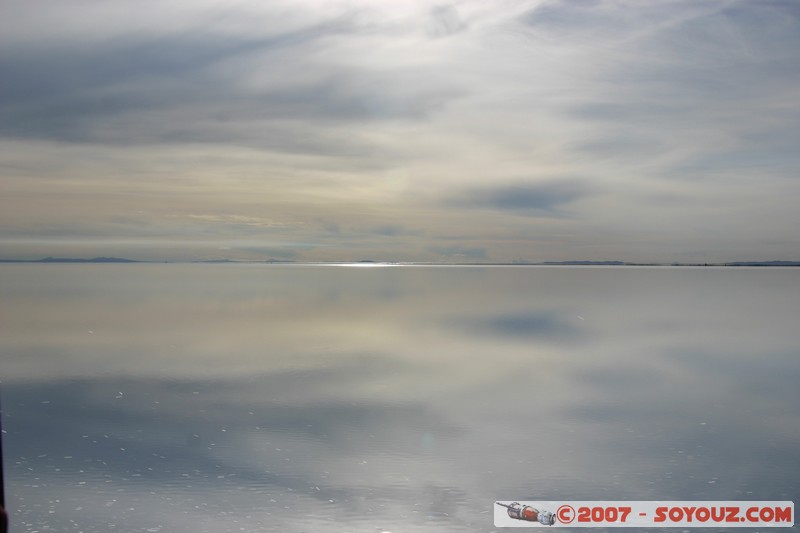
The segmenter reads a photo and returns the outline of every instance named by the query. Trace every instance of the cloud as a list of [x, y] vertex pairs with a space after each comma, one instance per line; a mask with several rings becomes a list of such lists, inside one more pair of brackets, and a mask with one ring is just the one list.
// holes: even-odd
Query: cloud
[[466, 29], [467, 25], [460, 15], [457, 8], [451, 4], [446, 5], [439, 5], [432, 9], [431, 14], [431, 24], [428, 31], [431, 36], [436, 38], [449, 37]]
[[[72, 238], [162, 236], [175, 243], [188, 234], [253, 239], [271, 227], [248, 220], [194, 219], [190, 227], [179, 226], [162, 205], [145, 215], [149, 225], [126, 223], [144, 202], [176, 204], [170, 213], [263, 218], [297, 224], [282, 234], [286, 241], [326, 243], [303, 259], [351, 260], [353, 255], [389, 255], [399, 260], [428, 260], [433, 255], [480, 255], [479, 250], [447, 250], [447, 242], [465, 242], [498, 260], [619, 259], [674, 261], [686, 250], [708, 249], [708, 261], [733, 260], [740, 249], [765, 260], [793, 253], [799, 243], [789, 229], [797, 226], [797, 142], [800, 132], [796, 88], [800, 82], [798, 7], [785, 1], [700, 3], [688, 0], [632, 6], [616, 1], [411, 2], [393, 5], [357, 0], [337, 0], [322, 7], [312, 2], [175, 2], [163, 10], [145, 10], [131, 1], [65, 7], [49, 0], [44, 8], [16, 2], [0, 24], [0, 67], [6, 81], [0, 94], [0, 223], [8, 237], [49, 237], [70, 228]], [[653, 202], [664, 195], [693, 199], [690, 204]], [[427, 235], [453, 236], [437, 243]]]
[[554, 182], [539, 184], [528, 184], [524, 183], [473, 189], [447, 200], [448, 205], [464, 208], [490, 209], [532, 216], [555, 216], [564, 213], [560, 208], [589, 194], [589, 188], [572, 181], [568, 182]]
[[68, 42], [44, 47], [22, 46], [0, 53], [0, 70], [6, 72], [10, 81], [0, 96], [0, 136], [16, 139], [43, 139], [69, 142], [123, 145], [166, 143], [212, 143], [233, 144], [287, 152], [349, 155], [370, 153], [369, 141], [356, 135], [342, 136], [334, 129], [349, 124], [389, 120], [419, 120], [427, 117], [459, 94], [442, 78], [430, 78], [423, 69], [407, 68], [368, 69], [342, 62], [320, 61], [316, 56], [327, 47], [335, 47], [346, 38], [357, 41], [363, 32], [354, 16], [345, 14], [326, 22], [267, 36], [230, 36], [212, 28], [200, 28], [188, 33], [157, 36], [133, 34], [94, 46]]
[[487, 259], [487, 250], [482, 247], [468, 247], [456, 245], [443, 246], [441, 245], [436, 245], [429, 248], [430, 251], [436, 254], [452, 258], [481, 259]]
[[[631, 177], [644, 184], [653, 176], [680, 178], [686, 165], [701, 164], [710, 169], [737, 159], [759, 159], [771, 161], [761, 167], [782, 166], [791, 153], [781, 146], [781, 139], [796, 138], [800, 132], [791, 103], [797, 98], [791, 87], [799, 81], [797, 55], [789, 51], [800, 46], [800, 36], [794, 29], [799, 21], [797, 9], [784, 2], [751, 3], [737, 2], [713, 4], [681, 3], [679, 9], [656, 3], [616, 17], [617, 5], [610, 2], [592, 9], [581, 9], [570, 3], [547, 3], [545, 11], [556, 17], [557, 22], [532, 12], [527, 22], [538, 20], [534, 35], [568, 32], [574, 45], [586, 46], [600, 39], [613, 55], [600, 54], [594, 67], [581, 53], [582, 62], [587, 62], [586, 91], [578, 91], [560, 107], [562, 113], [586, 125], [584, 138], [579, 143], [594, 149], [611, 139], [623, 144], [620, 172], [629, 173], [632, 165], [647, 171]], [[612, 160], [618, 152], [613, 143], [598, 153], [581, 153], [596, 162]], [[768, 25], [776, 33], [766, 40], [761, 29]], [[765, 143], [753, 140], [763, 136], [772, 138]], [[636, 143], [646, 146], [637, 152]]]
[[194, 220], [209, 222], [218, 222], [226, 224], [262, 227], [286, 227], [290, 225], [284, 222], [275, 221], [267, 218], [229, 214], [220, 215], [212, 214], [189, 214], [187, 217]]
[[424, 233], [422, 230], [414, 230], [398, 224], [385, 224], [370, 229], [370, 232], [379, 235], [388, 237], [411, 236], [418, 236]]

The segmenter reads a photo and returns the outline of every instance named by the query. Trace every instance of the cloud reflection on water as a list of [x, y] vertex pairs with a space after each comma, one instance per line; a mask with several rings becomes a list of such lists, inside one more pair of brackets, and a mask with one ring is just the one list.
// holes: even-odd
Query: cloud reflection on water
[[26, 530], [108, 531], [109, 523], [127, 531], [267, 531], [360, 530], [471, 531], [491, 529], [491, 502], [504, 497], [524, 499], [797, 498], [800, 431], [797, 410], [798, 345], [794, 321], [800, 296], [795, 271], [524, 268], [424, 268], [356, 269], [284, 266], [134, 265], [107, 267], [5, 267], [0, 289], [8, 313], [2, 342], [7, 465], [11, 510]]

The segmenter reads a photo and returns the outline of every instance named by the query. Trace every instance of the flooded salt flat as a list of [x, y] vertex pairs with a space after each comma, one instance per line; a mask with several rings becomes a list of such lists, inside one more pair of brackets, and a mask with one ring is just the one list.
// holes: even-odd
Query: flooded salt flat
[[800, 369], [800, 269], [489, 267], [407, 267], [359, 268], [301, 265], [3, 265], [0, 269], [0, 345], [6, 481], [13, 531], [135, 532], [491, 531], [494, 500], [706, 499], [795, 500], [800, 496]]

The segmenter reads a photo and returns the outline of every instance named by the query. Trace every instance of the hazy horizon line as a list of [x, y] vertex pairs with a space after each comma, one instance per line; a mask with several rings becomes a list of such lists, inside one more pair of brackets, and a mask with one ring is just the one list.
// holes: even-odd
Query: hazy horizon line
[[723, 267], [752, 266], [795, 267], [800, 266], [799, 260], [734, 261], [712, 262], [669, 262], [602, 260], [585, 260], [533, 261], [518, 260], [510, 261], [397, 261], [364, 259], [332, 261], [293, 260], [283, 259], [232, 259], [228, 258], [210, 259], [132, 259], [120, 257], [100, 256], [90, 258], [82, 257], [63, 257], [47, 256], [39, 259], [1, 258], [0, 263], [79, 264], [131, 264], [135, 263], [154, 264], [259, 264], [286, 265], [305, 265], [404, 266], [714, 266]]

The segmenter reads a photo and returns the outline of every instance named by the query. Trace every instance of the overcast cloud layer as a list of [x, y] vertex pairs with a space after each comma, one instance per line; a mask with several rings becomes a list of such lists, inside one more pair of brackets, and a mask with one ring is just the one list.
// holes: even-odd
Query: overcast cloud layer
[[739, 260], [800, 259], [800, 152], [800, 4], [793, 1], [460, 1], [275, 1], [73, 2], [0, 0], [0, 258], [18, 257], [119, 255], [139, 259], [238, 259], [468, 261], [624, 260], [709, 262]]

